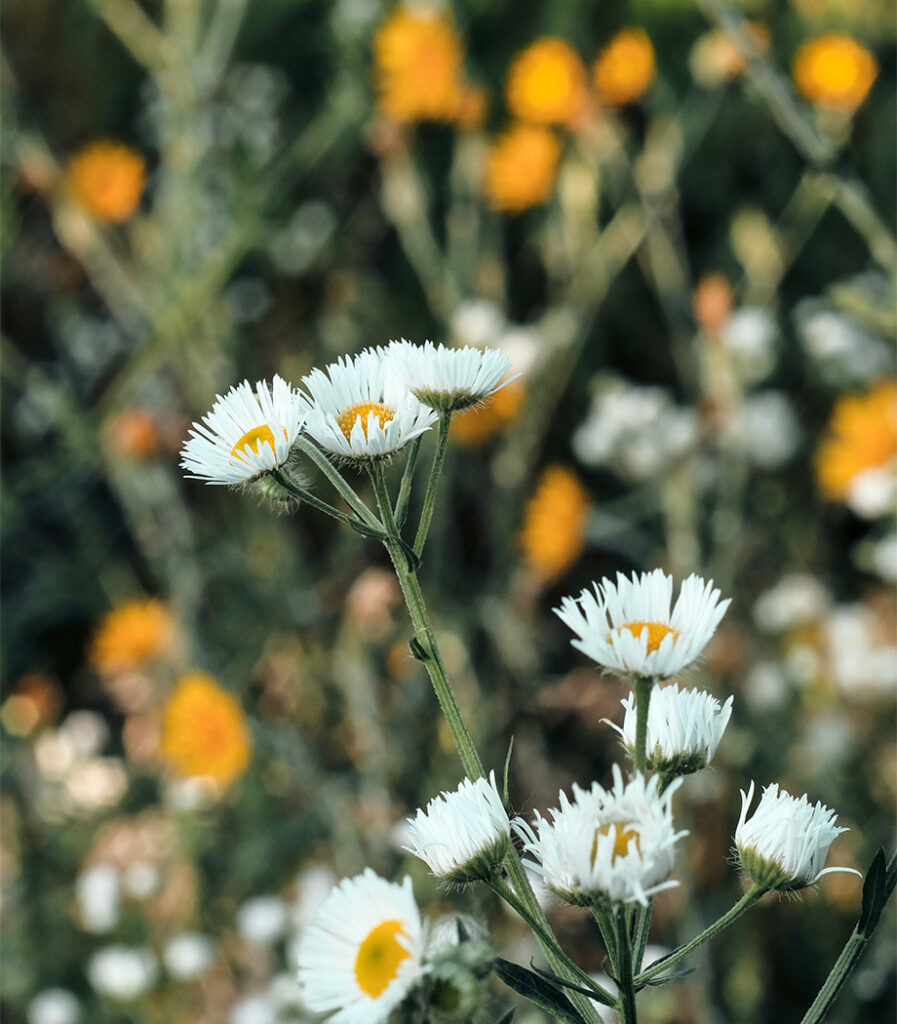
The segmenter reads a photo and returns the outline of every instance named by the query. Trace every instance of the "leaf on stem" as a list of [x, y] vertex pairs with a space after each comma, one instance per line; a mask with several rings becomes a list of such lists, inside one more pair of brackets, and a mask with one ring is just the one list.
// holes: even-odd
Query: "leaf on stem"
[[421, 560], [412, 547], [400, 538], [395, 538], [400, 546], [406, 561], [407, 569], [408, 573], [416, 573], [420, 566]]
[[499, 958], [495, 963], [495, 972], [505, 984], [566, 1024], [584, 1024], [583, 1019], [573, 1006], [559, 990], [533, 972], [521, 966]]
[[416, 636], [412, 636], [409, 642], [409, 646], [413, 657], [420, 661], [425, 662], [433, 660], [431, 655]]
[[895, 887], [897, 880], [897, 856], [893, 857], [890, 864], [886, 864], [884, 850], [879, 847], [867, 872], [863, 887], [861, 912], [855, 931], [867, 938], [871, 936], [879, 921], [882, 912]]
[[549, 972], [542, 970], [531, 963], [531, 967], [533, 971], [548, 982], [556, 987], [568, 989], [584, 995], [607, 1006], [615, 1006], [616, 1004], [614, 1000], [607, 997], [604, 993], [597, 989], [583, 987], [559, 977]]
[[512, 735], [509, 744], [504, 764], [503, 775], [503, 788], [502, 793], [503, 803], [506, 809], [509, 803], [509, 767], [514, 744], [514, 736]]
[[648, 980], [636, 986], [636, 991], [640, 991], [644, 987], [659, 987], [671, 983], [678, 982], [694, 972], [698, 968], [690, 967], [672, 971], [671, 973], [662, 975]]

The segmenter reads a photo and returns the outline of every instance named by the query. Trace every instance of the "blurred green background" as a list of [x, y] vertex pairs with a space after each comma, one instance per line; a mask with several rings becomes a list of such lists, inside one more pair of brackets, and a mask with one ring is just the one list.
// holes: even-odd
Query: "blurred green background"
[[[603, 575], [654, 568], [711, 577], [734, 602], [692, 683], [735, 700], [733, 718], [713, 766], [682, 786], [675, 813], [691, 834], [677, 867], [682, 887], [659, 897], [651, 943], [670, 949], [728, 908], [741, 890], [728, 858], [742, 788], [774, 782], [832, 806], [847, 827], [829, 860], [861, 869], [894, 842], [897, 534], [895, 530], [895, 23], [885, 0], [756, 0], [736, 10], [713, 0], [642, 0], [611, 4], [478, 2], [404, 10], [370, 0], [9, 1], [5, 6], [2, 74], [3, 406], [2, 836], [4, 1021], [270, 1024], [308, 1020], [293, 980], [296, 937], [333, 880], [371, 866], [389, 878], [412, 873], [418, 900], [434, 918], [455, 908], [488, 923], [497, 950], [525, 964], [533, 953], [516, 921], [476, 893], [450, 898], [402, 850], [398, 824], [461, 773], [424, 672], [408, 653], [409, 627], [383, 551], [305, 508], [284, 516], [252, 497], [182, 479], [178, 453], [187, 431], [233, 383], [282, 375], [295, 384], [313, 367], [396, 337], [502, 347], [521, 380], [456, 429], [421, 577], [452, 675], [487, 765], [500, 768], [512, 734], [511, 796], [521, 814], [556, 805], [558, 788], [604, 780], [621, 753], [602, 717], [620, 721], [623, 688], [576, 653], [551, 607]], [[835, 874], [796, 902], [767, 899], [704, 955], [685, 983], [644, 995], [645, 1022], [791, 1022], [802, 1017], [853, 925], [859, 906], [859, 881]], [[518, 54], [545, 35], [563, 39], [583, 63], [576, 109], [546, 124], [558, 157], [492, 173], [498, 139], [523, 112], [505, 86]], [[238, 699], [252, 748], [247, 767], [205, 783], [171, 760], [165, 713], [179, 679], [203, 671]], [[894, 911], [835, 1008], [839, 1023], [894, 1020]], [[656, 67], [624, 102], [600, 91], [594, 62], [626, 26], [646, 32]], [[410, 36], [419, 64], [387, 73], [387, 32], [402, 16], [442, 27], [436, 43]], [[551, 920], [584, 967], [601, 971], [602, 950], [585, 914], [555, 907]], [[808, 80], [791, 76], [801, 46], [830, 34], [854, 40], [866, 56], [821, 55]], [[443, 73], [452, 89], [444, 110], [399, 114], [388, 97], [425, 98]], [[743, 15], [763, 28], [751, 66], [721, 27]], [[496, 982], [483, 990], [484, 1021], [512, 999]]]

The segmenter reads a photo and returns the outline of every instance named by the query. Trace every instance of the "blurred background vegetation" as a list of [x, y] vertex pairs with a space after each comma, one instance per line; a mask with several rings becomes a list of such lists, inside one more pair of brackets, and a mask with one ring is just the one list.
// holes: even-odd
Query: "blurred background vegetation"
[[[601, 575], [655, 567], [712, 577], [734, 603], [693, 682], [736, 704], [714, 767], [689, 780], [677, 797], [676, 815], [691, 832], [677, 890], [658, 897], [652, 942], [671, 948], [731, 905], [740, 885], [727, 861], [741, 787], [775, 781], [833, 807], [850, 830], [835, 843], [831, 862], [865, 869], [878, 845], [894, 845], [897, 534], [895, 530], [895, 22], [887, 0], [753, 0], [736, 9], [716, 0], [629, 0], [620, 4], [465, 2], [397, 7], [373, 0], [7, 0], [2, 68], [3, 398], [2, 840], [4, 1021], [272, 1024], [307, 1020], [293, 978], [296, 934], [335, 879], [370, 865], [389, 878], [408, 870], [431, 917], [457, 908], [489, 922], [499, 949], [525, 963], [533, 953], [514, 920], [474, 894], [450, 900], [401, 849], [401, 819], [460, 777], [425, 674], [407, 652], [408, 624], [382, 551], [306, 509], [282, 517], [252, 498], [183, 479], [176, 463], [186, 431], [233, 382], [281, 375], [295, 383], [314, 366], [394, 337], [502, 347], [522, 378], [457, 424], [422, 577], [452, 673], [487, 764], [499, 767], [513, 733], [512, 798], [521, 812], [555, 804], [559, 787], [605, 779], [620, 751], [602, 718], [620, 721], [622, 688], [573, 651], [551, 607]], [[849, 875], [834, 875], [796, 903], [768, 898], [708, 952], [687, 982], [645, 996], [646, 1022], [793, 1022], [802, 1016], [854, 923], [861, 888]], [[894, 1020], [894, 925], [883, 927], [835, 1010], [843, 1023]], [[601, 950], [585, 914], [554, 908], [552, 921], [586, 968], [601, 970]]]

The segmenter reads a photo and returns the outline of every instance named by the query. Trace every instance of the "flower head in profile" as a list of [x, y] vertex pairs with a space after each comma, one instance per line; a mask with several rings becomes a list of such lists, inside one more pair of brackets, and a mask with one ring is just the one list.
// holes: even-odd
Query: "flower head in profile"
[[650, 895], [679, 884], [668, 879], [674, 863], [676, 841], [687, 833], [676, 831], [672, 820], [671, 797], [681, 780], [677, 780], [658, 797], [656, 780], [636, 774], [625, 784], [617, 764], [613, 768], [613, 787], [607, 791], [595, 782], [588, 791], [574, 784], [572, 801], [562, 792], [559, 797], [560, 807], [549, 812], [550, 820], [536, 813], [534, 829], [518, 818], [514, 824], [532, 858], [524, 862], [542, 876], [547, 887], [566, 902], [583, 906], [635, 902], [645, 905]]
[[773, 784], [764, 789], [759, 803], [750, 819], [746, 816], [754, 794], [754, 782], [747, 792], [742, 791], [742, 808], [735, 835], [735, 845], [741, 867], [754, 883], [772, 889], [788, 891], [801, 889], [813, 884], [825, 874], [838, 871], [860, 874], [855, 869], [843, 867], [823, 868], [829, 848], [834, 839], [848, 829], [835, 826], [836, 813], [821, 803], [811, 804], [804, 794], [799, 800]]
[[166, 653], [171, 647], [175, 634], [174, 622], [167, 606], [157, 599], [130, 601], [110, 611], [102, 620], [93, 638], [89, 652], [89, 660], [98, 671], [105, 674], [111, 674], [129, 671], [158, 658]]
[[849, 36], [830, 33], [809, 41], [799, 48], [793, 59], [792, 72], [797, 88], [806, 99], [817, 106], [845, 113], [852, 113], [865, 99], [878, 73], [878, 65], [873, 55]]
[[303, 936], [299, 948], [299, 979], [305, 1001], [313, 1011], [330, 1014], [330, 1024], [383, 1024], [421, 976], [424, 939], [419, 912], [413, 897], [410, 878], [406, 877], [401, 885], [389, 883], [367, 868], [361, 875], [342, 881], [323, 902]]
[[302, 380], [309, 394], [306, 430], [328, 453], [346, 460], [366, 462], [391, 456], [429, 428], [437, 418], [436, 413], [422, 404], [409, 390], [386, 348], [367, 349], [354, 358], [343, 358], [321, 370], [316, 368]]
[[510, 845], [510, 822], [497, 789], [493, 771], [488, 779], [480, 778], [472, 782], [465, 778], [454, 792], [444, 792], [429, 802], [425, 810], [418, 809], [416, 816], [408, 819], [408, 833], [411, 844], [404, 848], [426, 862], [434, 875], [456, 884], [490, 878], [505, 858]]
[[536, 40], [515, 57], [508, 74], [507, 101], [510, 112], [521, 120], [537, 124], [572, 124], [581, 113], [587, 98], [585, 69], [579, 54], [566, 42], [560, 39], [547, 37]]
[[227, 787], [248, 768], [251, 751], [251, 740], [240, 702], [206, 673], [196, 672], [182, 676], [163, 707], [160, 753], [181, 777], [204, 777], [212, 780], [223, 789]]
[[648, 36], [643, 30], [636, 28], [626, 28], [617, 33], [600, 53], [594, 65], [594, 82], [600, 98], [605, 104], [620, 106], [636, 101], [645, 93], [653, 80], [655, 73], [655, 62], [654, 49]]
[[98, 140], [84, 147], [70, 160], [66, 174], [66, 187], [74, 199], [98, 221], [124, 222], [133, 214], [138, 205], [146, 183], [146, 165], [143, 156], [126, 145], [108, 140]]
[[573, 472], [561, 465], [550, 465], [543, 470], [526, 505], [519, 539], [524, 561], [540, 580], [547, 581], [556, 578], [574, 563], [585, 547], [586, 531], [591, 505], [588, 492]]
[[498, 349], [458, 348], [450, 348], [427, 341], [421, 347], [404, 340], [390, 344], [389, 354], [408, 389], [423, 404], [439, 412], [462, 410], [478, 404], [508, 384], [515, 377], [506, 377], [511, 363]]
[[518, 123], [507, 129], [491, 146], [488, 153], [483, 187], [487, 201], [493, 209], [515, 213], [543, 203], [551, 196], [554, 187], [561, 150], [560, 143], [550, 129], [540, 126]]
[[246, 483], [285, 464], [303, 422], [304, 408], [302, 397], [279, 376], [275, 376], [270, 387], [266, 382], [258, 381], [254, 390], [247, 380], [234, 387], [224, 396], [218, 396], [211, 411], [201, 423], [195, 422], [183, 447], [181, 465], [189, 477], [206, 480], [208, 484], [233, 485]]
[[[679, 688], [674, 684], [664, 687], [654, 686], [648, 712], [646, 751], [648, 770], [665, 775], [686, 775], [700, 770], [712, 760], [730, 718], [733, 700], [731, 695], [722, 706], [716, 699], [706, 692]], [[625, 712], [623, 728], [608, 723], [620, 733], [625, 746], [631, 753], [636, 747], [636, 704], [634, 695], [630, 693], [622, 702]]]
[[676, 675], [699, 657], [730, 604], [730, 599], [720, 601], [720, 593], [712, 584], [693, 574], [684, 581], [676, 602], [672, 605], [673, 578], [657, 570], [628, 578], [618, 573], [616, 584], [607, 579], [582, 591], [578, 598], [566, 597], [555, 611], [577, 636], [572, 644], [603, 667], [619, 675], [660, 680]]
[[399, 122], [428, 121], [449, 121], [456, 118], [464, 105], [465, 92], [462, 63], [464, 47], [450, 18], [435, 7], [421, 4], [411, 8], [400, 5], [392, 12], [378, 31], [374, 41], [374, 75], [378, 96], [378, 105], [385, 114]]

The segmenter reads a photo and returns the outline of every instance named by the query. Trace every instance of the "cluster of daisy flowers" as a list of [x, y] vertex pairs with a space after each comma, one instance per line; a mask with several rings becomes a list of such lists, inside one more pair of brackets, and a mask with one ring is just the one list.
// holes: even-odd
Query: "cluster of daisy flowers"
[[365, 463], [390, 457], [428, 430], [441, 414], [473, 406], [503, 387], [510, 364], [497, 350], [452, 349], [427, 343], [420, 347], [405, 340], [370, 349], [310, 372], [296, 389], [276, 375], [270, 385], [259, 380], [254, 389], [247, 380], [218, 397], [210, 413], [194, 426], [183, 449], [181, 465], [189, 475], [219, 485], [242, 485], [286, 466], [302, 434], [313, 440], [329, 458], [338, 461]]

